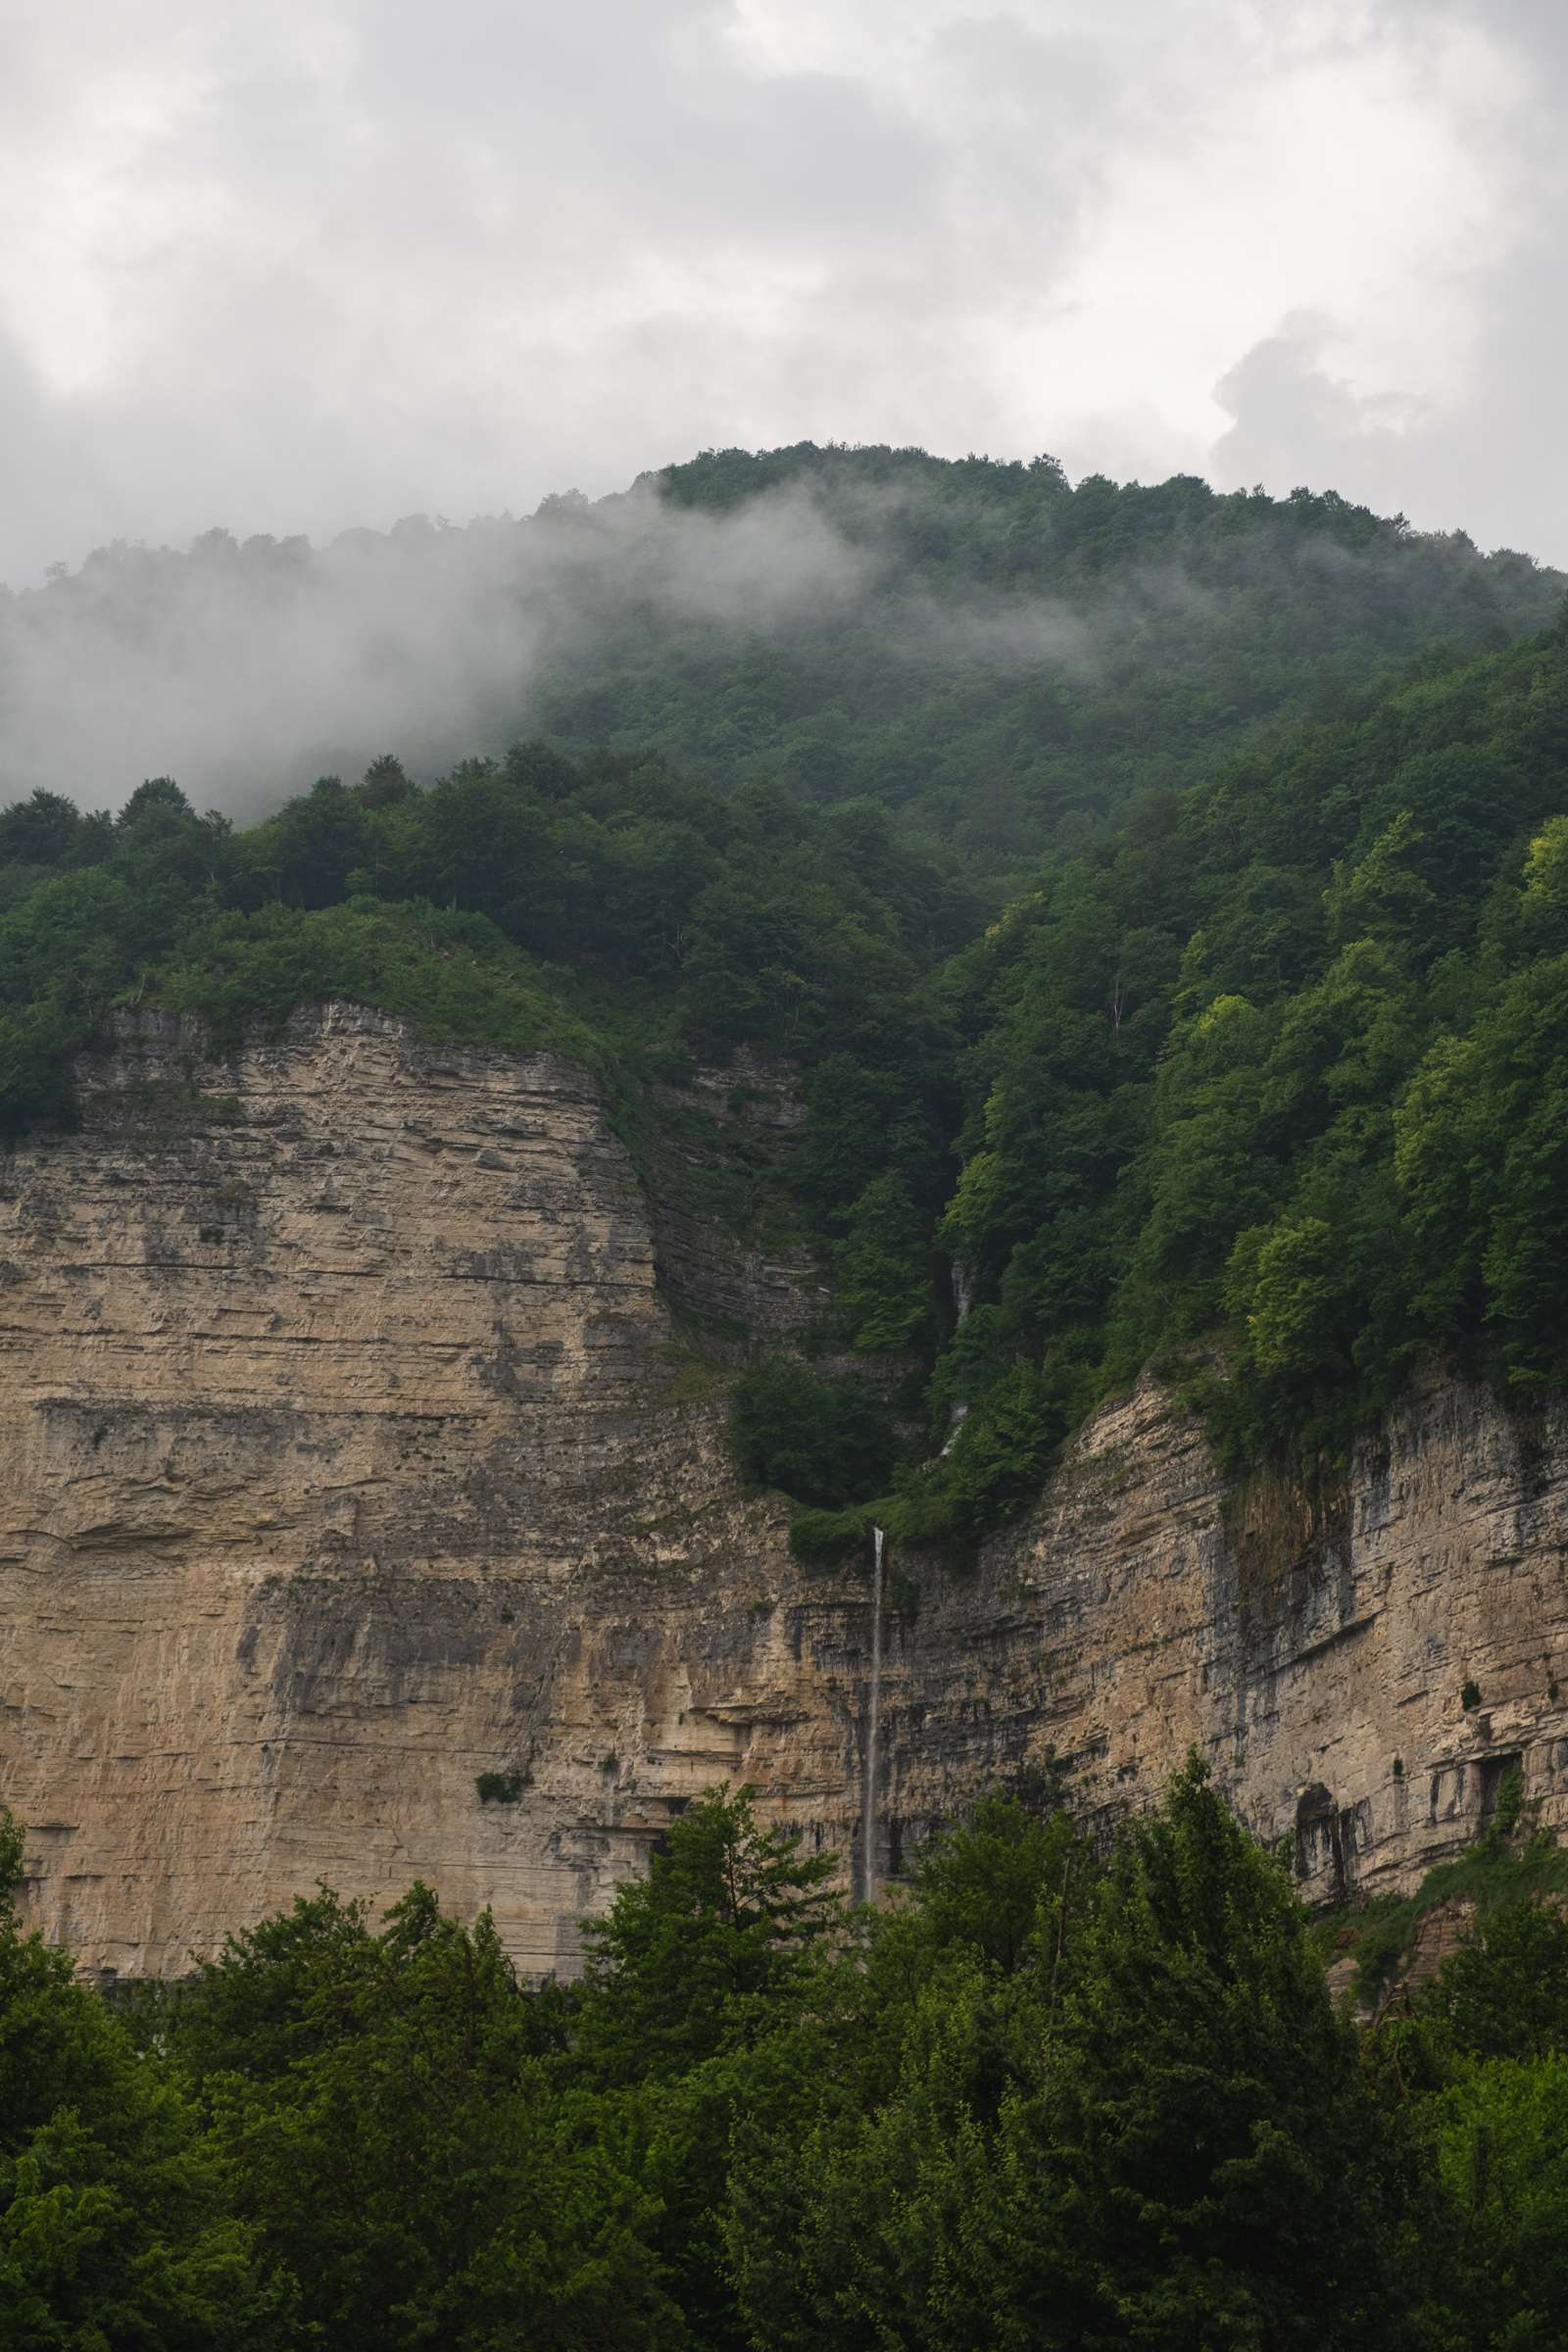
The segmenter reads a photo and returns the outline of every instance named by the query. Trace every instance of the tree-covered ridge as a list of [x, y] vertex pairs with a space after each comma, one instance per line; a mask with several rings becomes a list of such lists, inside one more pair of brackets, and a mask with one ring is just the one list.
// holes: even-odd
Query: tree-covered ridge
[[[1316, 1470], [1338, 1461], [1426, 1357], [1486, 1375], [1519, 1400], [1568, 1380], [1563, 1090], [1568, 1031], [1568, 635], [1563, 625], [1477, 658], [1442, 645], [1349, 691], [1323, 657], [1303, 661], [1326, 713], [1261, 734], [1229, 717], [1181, 791], [1159, 788], [1159, 761], [1128, 767], [1093, 821], [1062, 823], [1010, 880], [896, 796], [814, 797], [742, 759], [717, 781], [649, 750], [576, 753], [537, 740], [417, 785], [390, 755], [350, 785], [329, 776], [248, 829], [197, 811], [167, 778], [142, 785], [113, 818], [44, 791], [0, 813], [0, 1115], [10, 1133], [71, 1112], [71, 1060], [128, 1004], [191, 1012], [224, 1045], [310, 1001], [360, 998], [450, 1038], [556, 1050], [595, 1071], [640, 1152], [665, 1082], [748, 1046], [795, 1070], [809, 1115], [760, 1208], [812, 1232], [834, 1277], [835, 1312], [810, 1338], [818, 1357], [862, 1356], [870, 1386], [802, 1364], [757, 1366], [736, 1400], [742, 1466], [809, 1506], [797, 1544], [810, 1558], [844, 1556], [872, 1509], [905, 1541], [967, 1542], [1032, 1498], [1084, 1412], [1152, 1363], [1188, 1387], [1235, 1465], [1280, 1451]], [[955, 564], [977, 576], [1018, 523], [1081, 500], [1051, 467], [944, 466], [905, 453], [808, 451], [705, 461], [666, 479], [665, 496], [733, 512], [803, 478], [876, 534], [941, 508], [957, 542], [906, 566], [934, 612]], [[1337, 551], [1336, 598], [1369, 548], [1396, 581], [1490, 580], [1481, 559], [1324, 499], [1255, 506], [1170, 484], [1114, 497], [1140, 549], [1171, 537], [1189, 568], [1270, 531]], [[983, 726], [968, 742], [978, 775], [990, 760]]]
[[1076, 2352], [1133, 2344], [1181, 2351], [1554, 2352], [1568, 2327], [1568, 2201], [1560, 2109], [1568, 2078], [1568, 1922], [1525, 1892], [1540, 1838], [1492, 1831], [1489, 1868], [1516, 1876], [1431, 1985], [1357, 2030], [1331, 2001], [1320, 1947], [1285, 1874], [1226, 1811], [1195, 1756], [1151, 1813], [1096, 1851], [1044, 1788], [1030, 1804], [999, 1793], [926, 1846], [893, 1908], [852, 1913], [826, 1889], [833, 1861], [757, 1820], [750, 1789], [713, 1789], [690, 1809], [595, 1929], [583, 1983], [520, 1987], [486, 1916], [466, 1927], [417, 1885], [380, 1919], [323, 1889], [232, 1938], [182, 1987], [109, 2010], [17, 1916], [21, 1838], [0, 1815], [0, 2336], [20, 2352], [297, 2352], [320, 2344], [451, 2352]]
[[944, 973], [939, 989], [960, 1035], [963, 1168], [938, 1235], [970, 1268], [981, 1301], [937, 1366], [936, 1394], [974, 1399], [943, 1474], [980, 1501], [1025, 1460], [1019, 1425], [1069, 1427], [1091, 1397], [1155, 1360], [1186, 1374], [1239, 1457], [1281, 1445], [1339, 1455], [1425, 1356], [1486, 1374], [1518, 1397], [1568, 1378], [1568, 1232], [1563, 1225], [1568, 894], [1561, 885], [1568, 800], [1568, 629], [1467, 666], [1429, 662], [1343, 718], [1232, 766], [1177, 803], [1146, 804], [1099, 858], [1063, 862]]
[[0, 798], [42, 784], [119, 799], [138, 773], [173, 769], [195, 799], [257, 814], [323, 768], [356, 774], [387, 739], [423, 781], [469, 753], [539, 733], [578, 750], [651, 751], [723, 790], [760, 781], [811, 801], [871, 798], [900, 810], [905, 827], [957, 844], [970, 870], [999, 876], [1152, 789], [1174, 790], [1210, 773], [1240, 743], [1318, 713], [1440, 638], [1476, 652], [1544, 625], [1564, 580], [1507, 550], [1485, 558], [1463, 534], [1420, 534], [1328, 493], [1217, 495], [1193, 476], [1154, 485], [1066, 479], [1056, 462], [940, 461], [919, 450], [803, 446], [765, 453], [710, 452], [603, 499], [549, 498], [531, 517], [490, 517], [461, 529], [412, 516], [385, 533], [347, 532], [326, 547], [209, 532], [188, 553], [116, 545], [34, 592], [0, 594]]
[[1509, 550], [1483, 558], [1464, 534], [1419, 534], [1330, 493], [1217, 493], [1192, 475], [1150, 486], [1090, 476], [1071, 486], [1056, 462], [938, 461], [921, 451], [806, 445], [763, 453], [710, 452], [657, 477], [668, 509], [743, 522], [803, 505], [827, 519], [858, 564], [821, 599], [759, 624], [742, 600], [723, 621], [645, 600], [597, 606], [593, 631], [561, 634], [542, 672], [533, 717], [562, 741], [652, 746], [714, 778], [777, 777], [806, 799], [873, 798], [903, 809], [906, 823], [958, 844], [971, 863], [1001, 869], [1148, 790], [1176, 790], [1212, 770], [1244, 739], [1336, 705], [1440, 636], [1467, 648], [1496, 646], [1547, 620], [1565, 582]]

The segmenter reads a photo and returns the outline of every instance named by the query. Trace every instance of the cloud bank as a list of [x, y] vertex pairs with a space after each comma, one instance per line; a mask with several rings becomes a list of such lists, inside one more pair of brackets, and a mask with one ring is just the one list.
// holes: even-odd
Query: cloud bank
[[322, 537], [409, 513], [521, 512], [573, 481], [595, 496], [702, 445], [841, 438], [1059, 455], [1071, 470], [1322, 486], [1557, 561], [1568, 555], [1568, 466], [1558, 422], [1566, 230], [1558, 128], [1568, 88], [1568, 19], [1548, 0], [586, 0], [569, 12], [532, 0], [61, 0], [10, 16], [0, 95], [0, 576], [20, 585], [110, 539], [185, 540], [210, 527]]

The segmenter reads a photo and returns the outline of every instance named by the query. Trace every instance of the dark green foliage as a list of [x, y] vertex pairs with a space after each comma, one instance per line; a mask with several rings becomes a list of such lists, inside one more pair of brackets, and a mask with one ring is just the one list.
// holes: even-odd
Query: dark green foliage
[[1193, 1762], [1176, 1781], [1157, 1819], [1136, 1825], [1119, 1843], [1100, 1905], [1079, 1943], [1056, 2075], [1017, 2115], [1011, 2135], [1023, 2168], [1032, 2151], [1054, 2180], [1057, 2241], [1043, 2247], [1081, 2325], [1058, 2328], [1060, 2341], [1383, 2345], [1396, 2308], [1378, 2124], [1357, 2066], [1353, 2037], [1334, 2017], [1298, 1902], [1279, 1867], [1250, 1842]]
[[1530, 2059], [1568, 2049], [1568, 1922], [1561, 1910], [1521, 1898], [1483, 1914], [1471, 1938], [1446, 1963], [1430, 1998], [1430, 2013], [1458, 2046], [1477, 2058]]
[[666, 1847], [655, 1851], [647, 1879], [622, 1886], [610, 1913], [588, 1931], [589, 1966], [578, 2023], [579, 2043], [597, 2080], [611, 2082], [679, 2074], [748, 2034], [748, 2017], [800, 1980], [804, 1954], [823, 1933], [833, 1901], [826, 1889], [834, 1857], [801, 1852], [799, 1838], [761, 1827], [754, 1812], [755, 1790], [744, 1787], [732, 1795], [715, 1791], [674, 1824]]
[[1382, 2128], [1359, 2071], [1352, 2034], [1335, 2020], [1298, 1906], [1275, 1865], [1250, 1844], [1192, 1766], [1175, 1784], [1157, 1820], [1128, 1826], [1101, 1875], [1060, 1817], [1039, 1823], [1006, 1804], [989, 1806], [925, 1863], [914, 1913], [882, 1921], [850, 2004], [860, 2016], [852, 2034], [826, 2009], [818, 2026], [818, 2117], [805, 2142], [756, 2132], [740, 2150], [730, 2237], [755, 2340], [765, 2347], [996, 2347], [1378, 2345], [1389, 2342], [1398, 2292]]
[[428, 1890], [416, 1886], [373, 1934], [361, 1909], [325, 1893], [229, 1943], [172, 2015], [172, 2050], [197, 2082], [232, 2203], [279, 2275], [296, 2284], [302, 2343], [321, 2340], [397, 2348], [426, 2344], [498, 2352], [678, 2345], [683, 2339], [642, 2237], [650, 2208], [598, 2117], [553, 2092], [547, 2065], [556, 2024], [522, 1997], [486, 1916], [470, 1931], [442, 1916]]
[[808, 1509], [796, 1513], [790, 1524], [789, 1547], [793, 1555], [808, 1568], [835, 1569], [866, 1549], [871, 1524], [871, 1514], [864, 1510]]
[[[1393, 1401], [1417, 1359], [1446, 1356], [1519, 1395], [1566, 1379], [1562, 1147], [1568, 1116], [1555, 1092], [1567, 1062], [1558, 808], [1568, 801], [1568, 638], [1560, 631], [1469, 667], [1433, 663], [1350, 714], [1232, 763], [1174, 808], [1136, 810], [1094, 858], [1047, 866], [1042, 887], [950, 967], [947, 999], [971, 1046], [960, 1066], [969, 1104], [958, 1184], [941, 1232], [974, 1273], [981, 1304], [937, 1367], [934, 1393], [974, 1406], [937, 1485], [957, 1523], [990, 1516], [1086, 1402], [1154, 1361], [1181, 1372], [1235, 1467], [1287, 1448], [1306, 1467], [1335, 1459]], [[1018, 1410], [1023, 1366], [1050, 1400]]]
[[713, 1790], [675, 1823], [653, 1858], [647, 1880], [621, 1886], [608, 1915], [588, 1930], [589, 1963], [574, 2018], [574, 2074], [620, 2107], [660, 2209], [650, 2236], [695, 2345], [737, 2346], [743, 2339], [721, 2235], [731, 2136], [758, 2092], [758, 2069], [774, 2074], [771, 2104], [788, 2113], [798, 2092], [758, 2051], [791, 2030], [815, 1987], [814, 1957], [835, 1925], [839, 1906], [827, 1887], [835, 1857], [803, 1851], [800, 1837], [762, 1827], [756, 1818], [752, 1788]]
[[[0, 1904], [0, 2316], [6, 2343], [44, 2352], [299, 2352], [325, 2342], [492, 2352], [1273, 2352], [1273, 2346], [1554, 2352], [1567, 2328], [1568, 1921], [1548, 1901], [1562, 1857], [1538, 1838], [1517, 1850], [1497, 1828], [1450, 1872], [1485, 1863], [1482, 1922], [1427, 1990], [1394, 2003], [1362, 2038], [1333, 2012], [1314, 1937], [1279, 1864], [1247, 1838], [1192, 1757], [1154, 1815], [1127, 1820], [1100, 1857], [1065, 1813], [1054, 1765], [928, 1839], [889, 1908], [847, 1913], [827, 1890], [834, 1860], [759, 1822], [752, 1790], [713, 1789], [672, 1820], [651, 1862], [590, 1932], [586, 1981], [524, 1991], [484, 1918], [465, 1929], [416, 1886], [380, 1925], [325, 1890], [233, 1938], [176, 1997], [145, 2003], [138, 2039]], [[21, 1840], [0, 1833], [0, 1878], [14, 1886]]]
[[808, 602], [767, 629], [651, 609], [646, 597], [593, 610], [594, 630], [564, 633], [545, 669], [539, 710], [549, 732], [579, 744], [650, 745], [714, 778], [777, 778], [803, 801], [875, 798], [922, 835], [950, 838], [973, 867], [1003, 871], [1151, 788], [1173, 793], [1217, 771], [1231, 751], [1292, 720], [1327, 712], [1437, 637], [1470, 649], [1498, 644], [1548, 620], [1561, 581], [1513, 554], [1481, 559], [1467, 539], [1421, 536], [1333, 495], [1216, 494], [1192, 475], [1146, 487], [1090, 476], [1071, 487], [1054, 460], [943, 462], [917, 450], [802, 445], [768, 452], [710, 451], [661, 475], [665, 502], [708, 517], [752, 509], [759, 525], [819, 512], [858, 567], [853, 601]]
[[236, 2218], [227, 2182], [181, 2083], [165, 2069], [143, 2065], [125, 2029], [73, 1977], [71, 1958], [22, 1931], [14, 1907], [22, 1867], [22, 1838], [9, 1816], [0, 1811], [0, 2337], [9, 2352], [261, 2352], [294, 2342], [286, 2282], [268, 2281], [253, 2232]]
[[530, 1784], [531, 1776], [526, 1770], [519, 1769], [506, 1772], [486, 1771], [475, 1777], [475, 1789], [481, 1804], [515, 1804]]
[[743, 1476], [756, 1484], [778, 1487], [800, 1501], [820, 1507], [868, 1500], [886, 1487], [898, 1451], [895, 1428], [887, 1405], [865, 1383], [854, 1379], [826, 1380], [799, 1361], [777, 1357], [743, 1374], [733, 1390], [728, 1428], [730, 1449]]
[[[1199, 1405], [1228, 1466], [1283, 1455], [1305, 1481], [1327, 1477], [1425, 1361], [1483, 1375], [1527, 1408], [1568, 1374], [1568, 633], [1508, 642], [1550, 616], [1560, 584], [1517, 558], [1413, 534], [1332, 496], [1216, 497], [1200, 483], [1067, 485], [1059, 469], [807, 446], [767, 454], [709, 453], [637, 496], [704, 515], [817, 512], [864, 583], [853, 606], [795, 607], [760, 634], [660, 594], [660, 561], [644, 547], [542, 651], [542, 712], [559, 738], [466, 760], [420, 787], [386, 754], [356, 784], [328, 775], [246, 832], [195, 811], [169, 778], [144, 782], [111, 822], [44, 792], [0, 814], [0, 1133], [74, 1116], [71, 1062], [128, 1007], [169, 1008], [205, 1023], [220, 1047], [323, 998], [378, 1004], [429, 1036], [558, 1052], [596, 1075], [642, 1176], [683, 1214], [757, 1239], [811, 1240], [834, 1292], [820, 1345], [884, 1364], [913, 1461], [870, 1394], [772, 1365], [736, 1401], [745, 1468], [812, 1506], [796, 1548], [824, 1565], [858, 1539], [842, 1508], [870, 1505], [902, 1544], [961, 1548], [1032, 1500], [1084, 1413], [1153, 1365]], [[805, 1132], [760, 1114], [753, 1055], [799, 1088]], [[569, 505], [542, 520], [592, 536], [627, 517]], [[727, 1095], [732, 1144], [715, 1152], [706, 1104]], [[732, 1085], [693, 1087], [696, 1064], [735, 1058]]]
[[1404, 2140], [1416, 2199], [1410, 2217], [1417, 2343], [1494, 2352], [1551, 2352], [1568, 2334], [1568, 2174], [1561, 2115], [1568, 2090], [1568, 1926], [1561, 1909], [1568, 1859], [1537, 1837], [1511, 1854], [1495, 1820], [1476, 1854], [1450, 1866], [1456, 1887], [1480, 1904], [1479, 1922], [1423, 1993], [1391, 2006], [1371, 2038], [1370, 2057]]

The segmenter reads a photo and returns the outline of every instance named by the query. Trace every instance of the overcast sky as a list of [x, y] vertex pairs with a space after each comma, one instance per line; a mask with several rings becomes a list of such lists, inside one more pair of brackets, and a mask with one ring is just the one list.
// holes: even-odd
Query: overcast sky
[[0, 0], [0, 576], [19, 584], [115, 535], [179, 543], [206, 526], [316, 536], [411, 513], [526, 512], [552, 488], [601, 492], [704, 445], [847, 437], [1061, 458], [1070, 472], [1331, 486], [1415, 520], [1568, 562], [1568, 439], [1564, 426], [1568, 6], [1549, 0]]

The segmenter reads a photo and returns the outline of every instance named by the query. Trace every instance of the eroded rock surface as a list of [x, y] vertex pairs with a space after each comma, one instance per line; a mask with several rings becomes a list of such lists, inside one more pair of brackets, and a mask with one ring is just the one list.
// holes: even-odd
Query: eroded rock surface
[[[704, 1786], [751, 1779], [770, 1812], [850, 1860], [859, 1825], [869, 1585], [806, 1579], [787, 1556], [785, 1507], [739, 1492], [717, 1442], [721, 1408], [682, 1340], [668, 1291], [777, 1326], [811, 1310], [807, 1269], [725, 1241], [706, 1270], [689, 1211], [653, 1214], [591, 1083], [552, 1060], [416, 1046], [385, 1017], [332, 1006], [221, 1067], [192, 1068], [190, 1039], [155, 1024], [88, 1073], [83, 1132], [11, 1155], [0, 1200], [0, 1793], [27, 1825], [33, 1913], [95, 1970], [164, 1975], [318, 1881], [382, 1899], [420, 1876], [465, 1912], [488, 1903], [524, 1968], [574, 1968], [581, 1922]], [[1077, 1801], [1102, 1819], [1149, 1798], [1194, 1740], [1260, 1835], [1289, 1839], [1311, 1891], [1399, 1884], [1473, 1836], [1515, 1756], [1548, 1822], [1568, 1819], [1568, 1465], [1560, 1418], [1518, 1431], [1478, 1395], [1434, 1386], [1359, 1462], [1340, 1506], [1315, 1522], [1282, 1494], [1227, 1497], [1197, 1429], [1151, 1385], [1096, 1418], [1043, 1505], [962, 1579], [891, 1577], [882, 1690], [880, 1833], [884, 1875], [934, 1821], [997, 1779], [1067, 1758]], [[480, 1803], [484, 1773], [521, 1777], [514, 1803]]]

